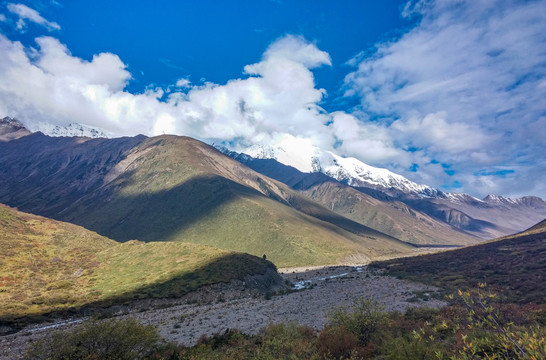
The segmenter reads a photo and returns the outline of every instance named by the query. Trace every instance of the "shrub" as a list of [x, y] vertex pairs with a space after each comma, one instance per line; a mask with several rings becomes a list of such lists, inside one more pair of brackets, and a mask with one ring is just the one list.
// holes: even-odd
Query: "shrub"
[[468, 291], [458, 291], [459, 300], [467, 311], [467, 319], [461, 319], [459, 326], [461, 331], [465, 331], [461, 334], [462, 346], [458, 353], [457, 359], [491, 358], [496, 359], [535, 359], [546, 358], [546, 347], [545, 343], [546, 331], [538, 325], [533, 325], [524, 327], [515, 325], [509, 318], [514, 316], [514, 309], [508, 307], [509, 312], [493, 303], [496, 294], [486, 291], [486, 283], [480, 283], [476, 290]]
[[133, 318], [123, 320], [89, 321], [81, 325], [70, 333], [61, 332], [55, 333], [46, 338], [31, 344], [24, 355], [24, 359], [40, 360], [53, 359], [63, 360], [70, 359], [92, 360], [96, 359], [107, 360], [126, 360], [143, 359], [154, 351], [155, 346], [160, 343], [161, 339], [155, 327], [142, 325]]
[[317, 348], [318, 352], [323, 359], [355, 359], [364, 358], [365, 354], [371, 349], [365, 349], [359, 345], [359, 342], [356, 336], [343, 327], [335, 326], [327, 326], [321, 332], [318, 338]]
[[353, 306], [348, 310], [341, 308], [335, 310], [330, 314], [329, 321], [329, 325], [333, 327], [343, 328], [354, 335], [358, 340], [361, 345], [368, 345], [376, 334], [380, 325], [385, 320], [386, 315], [383, 311], [383, 306], [376, 302], [364, 299], [360, 299], [355, 301]]
[[316, 346], [315, 348], [316, 338], [313, 329], [292, 323], [290, 324], [284, 324], [270, 325], [266, 328], [262, 337], [262, 342], [254, 355], [254, 359], [266, 360], [283, 359], [316, 359]]

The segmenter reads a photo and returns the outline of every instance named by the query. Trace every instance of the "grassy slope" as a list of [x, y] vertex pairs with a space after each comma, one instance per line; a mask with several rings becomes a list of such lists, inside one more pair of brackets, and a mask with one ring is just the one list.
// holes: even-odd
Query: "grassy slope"
[[[401, 240], [415, 244], [452, 245], [465, 245], [477, 243], [478, 239], [471, 235], [457, 230], [446, 223], [438, 220], [399, 201], [384, 194], [381, 200], [366, 193], [364, 188], [360, 189], [351, 187], [338, 182], [322, 173], [303, 173], [292, 167], [280, 163], [272, 159], [254, 159], [235, 153], [230, 154], [256, 171], [279, 181], [307, 196], [315, 202], [340, 215], [363, 225], [380, 231]], [[381, 192], [370, 190], [378, 194]]]
[[532, 302], [544, 304], [546, 297], [546, 264], [544, 260], [546, 256], [546, 220], [525, 231], [514, 235], [501, 238], [482, 244], [440, 253], [373, 263], [373, 267], [386, 269], [389, 274], [421, 282], [432, 284], [452, 292], [458, 289], [475, 288], [479, 282], [485, 282], [494, 289], [506, 300], [510, 302], [525, 303]]
[[399, 201], [382, 202], [349, 186], [333, 182], [324, 182], [302, 192], [313, 200], [348, 218], [367, 226], [380, 230], [385, 233], [405, 241], [417, 244], [467, 245], [476, 243], [477, 239], [470, 235], [457, 231], [448, 225], [410, 207]]
[[0, 320], [8, 320], [24, 316], [39, 315], [54, 311], [76, 308], [95, 303], [103, 304], [114, 303], [134, 298], [179, 296], [206, 284], [245, 278], [246, 274], [263, 273], [273, 264], [245, 254], [237, 254], [207, 246], [183, 243], [144, 243], [133, 241], [121, 244], [84, 229], [78, 226], [28, 214], [0, 206], [0, 315]]
[[77, 223], [119, 241], [135, 239], [146, 241], [182, 241], [215, 246], [260, 256], [264, 254], [278, 266], [316, 265], [337, 263], [352, 255], [361, 255], [362, 259], [384, 255], [395, 255], [411, 251], [411, 247], [397, 240], [335, 214], [303, 197], [283, 184], [262, 176], [212, 148], [194, 139], [171, 136], [163, 136], [147, 139], [128, 156], [133, 160], [126, 166], [117, 178], [102, 188], [100, 193], [87, 196], [66, 211], [63, 215], [66, 220]]

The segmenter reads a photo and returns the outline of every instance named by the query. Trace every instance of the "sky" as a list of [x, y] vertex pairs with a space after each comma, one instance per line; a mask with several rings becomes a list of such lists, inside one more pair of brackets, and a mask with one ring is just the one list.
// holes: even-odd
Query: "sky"
[[100, 129], [112, 136], [175, 134], [194, 137], [209, 143], [221, 143], [239, 151], [256, 144], [303, 149], [317, 147], [404, 175], [411, 180], [447, 191], [464, 192], [480, 198], [490, 194], [509, 196], [535, 195], [546, 197], [546, 0], [486, 0], [340, 1], [312, 0], [196, 1], [94, 1], [0, 1], [0, 117], [9, 116], [21, 120], [30, 130], [39, 130], [50, 124], [63, 126], [75, 122]]

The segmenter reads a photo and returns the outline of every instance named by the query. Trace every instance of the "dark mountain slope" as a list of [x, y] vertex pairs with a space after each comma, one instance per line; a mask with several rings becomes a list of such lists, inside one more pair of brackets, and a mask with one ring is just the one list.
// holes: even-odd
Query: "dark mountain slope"
[[385, 269], [387, 273], [416, 281], [428, 283], [446, 289], [451, 293], [459, 289], [476, 288], [479, 282], [487, 283], [491, 289], [497, 292], [500, 297], [511, 302], [544, 304], [546, 299], [546, 238], [546, 220], [523, 232], [494, 240], [482, 244], [445, 252], [370, 264], [375, 268]]
[[18, 207], [23, 210], [55, 218], [61, 218], [57, 215], [84, 194], [90, 193], [102, 186], [105, 181], [105, 177], [115, 165], [125, 158], [129, 150], [144, 140], [144, 135], [131, 138], [101, 139], [66, 137], [50, 137], [37, 132], [16, 140], [0, 143], [0, 195], [1, 202]]

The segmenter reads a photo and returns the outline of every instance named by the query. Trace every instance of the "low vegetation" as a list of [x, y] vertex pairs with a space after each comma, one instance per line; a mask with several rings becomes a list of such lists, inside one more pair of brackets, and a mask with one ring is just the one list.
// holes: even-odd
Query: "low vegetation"
[[283, 359], [371, 359], [394, 360], [417, 359], [431, 360], [502, 359], [546, 359], [546, 308], [528, 306], [500, 305], [494, 302], [496, 296], [482, 287], [475, 290], [466, 292], [460, 291], [452, 297], [452, 305], [441, 310], [423, 309], [411, 309], [404, 313], [383, 313], [379, 304], [359, 299], [349, 309], [336, 309], [330, 316], [329, 324], [319, 333], [310, 328], [294, 324], [282, 324], [270, 325], [257, 335], [244, 335], [233, 329], [210, 337], [202, 336], [197, 345], [190, 347], [179, 346], [160, 341], [156, 331], [148, 326], [140, 325], [133, 320], [109, 320], [84, 324], [70, 334], [56, 334], [30, 345], [24, 359], [129, 359], [260, 359], [264, 360]]
[[0, 322], [11, 323], [53, 312], [77, 310], [91, 305], [104, 306], [140, 298], [181, 296], [204, 285], [244, 278], [248, 275], [265, 273], [268, 268], [275, 269], [272, 263], [250, 255], [236, 253], [207, 246], [184, 243], [146, 243], [135, 241], [120, 244], [77, 226], [19, 212], [11, 208], [0, 207], [0, 304]]
[[428, 255], [396, 259], [388, 261], [370, 264], [372, 268], [385, 270], [386, 274], [429, 284], [442, 288], [447, 292], [453, 292], [459, 289], [469, 289], [475, 287], [479, 283], [486, 283], [502, 297], [504, 301], [522, 304], [533, 302], [539, 304], [545, 304], [546, 284], [546, 264], [544, 260], [546, 256], [546, 223], [543, 222], [524, 232], [486, 243], [461, 249]]
[[133, 317], [125, 320], [91, 321], [87, 323], [70, 333], [56, 333], [47, 338], [32, 344], [24, 355], [24, 359], [42, 360], [55, 359], [82, 359], [121, 360], [131, 360], [148, 358], [152, 353], [156, 352], [161, 342], [161, 337], [153, 326], [146, 326], [139, 324]]

